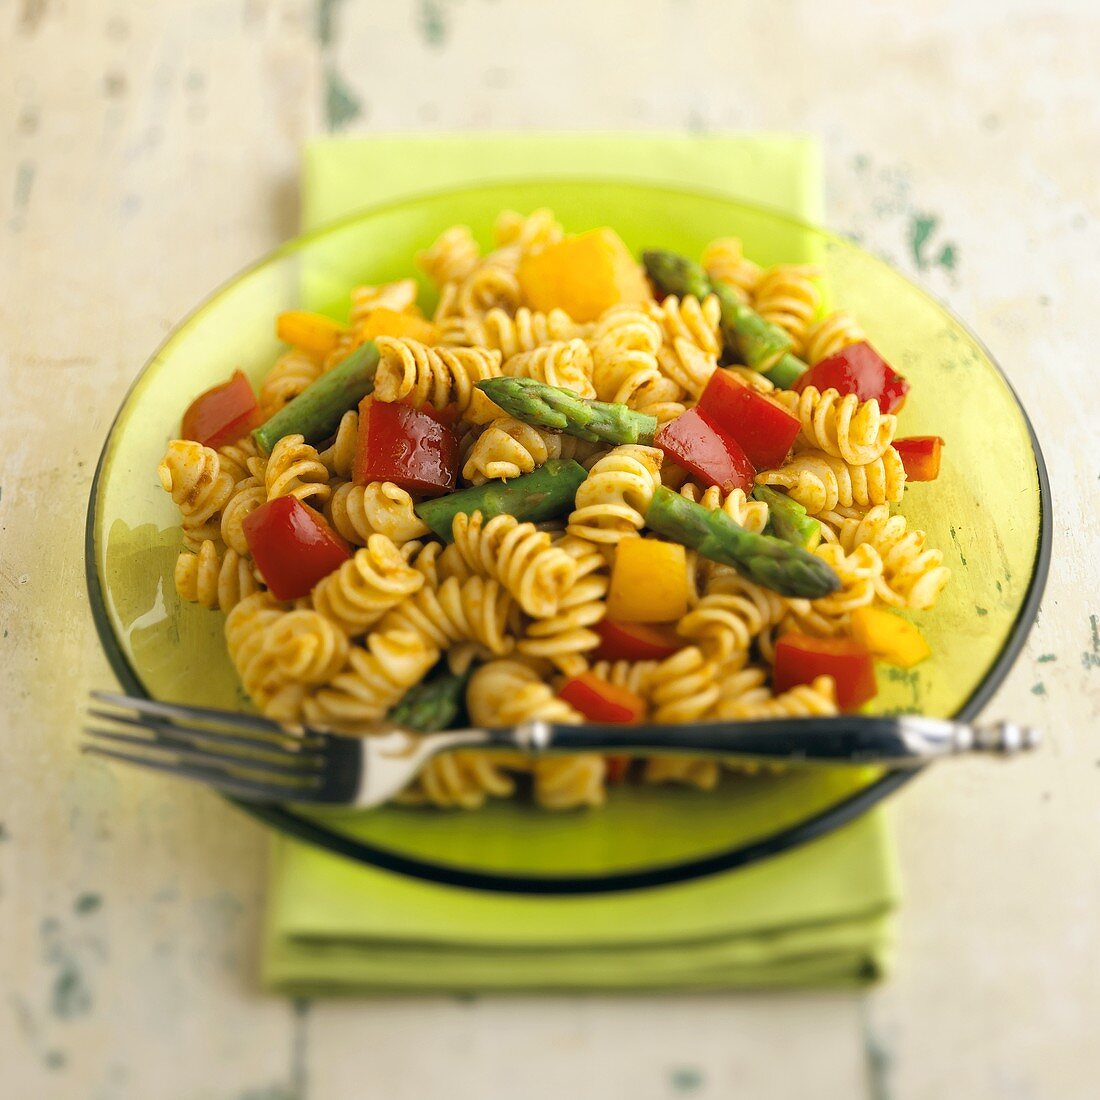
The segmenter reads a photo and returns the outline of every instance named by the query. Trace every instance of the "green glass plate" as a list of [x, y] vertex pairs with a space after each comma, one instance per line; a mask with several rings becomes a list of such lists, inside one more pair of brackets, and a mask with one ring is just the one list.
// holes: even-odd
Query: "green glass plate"
[[[935, 656], [911, 671], [880, 667], [875, 711], [970, 717], [985, 703], [1010, 667], [1033, 621], [1046, 574], [1051, 530], [1049, 489], [1038, 444], [1019, 402], [986, 351], [961, 323], [906, 279], [852, 243], [789, 217], [710, 194], [621, 182], [558, 180], [498, 184], [428, 195], [370, 209], [285, 245], [219, 290], [176, 328], [142, 371], [111, 428], [95, 477], [87, 526], [87, 573], [92, 607], [107, 654], [125, 690], [174, 701], [233, 707], [247, 706], [225, 653], [221, 615], [178, 601], [171, 576], [180, 541], [176, 508], [157, 483], [156, 466], [190, 399], [239, 367], [257, 381], [279, 353], [272, 319], [282, 310], [307, 307], [344, 319], [351, 287], [410, 275], [413, 255], [449, 224], [466, 223], [486, 246], [497, 211], [551, 206], [571, 232], [610, 223], [632, 248], [667, 247], [695, 256], [714, 235], [738, 234], [749, 256], [761, 263], [812, 260], [823, 267], [828, 295], [858, 318], [876, 347], [913, 382], [902, 420], [903, 435], [938, 434], [948, 440], [939, 481], [909, 488], [900, 510], [942, 550], [954, 576], [936, 610], [919, 618]], [[248, 806], [248, 810], [275, 827], [365, 862], [423, 878], [485, 889], [554, 893], [607, 891], [684, 880], [751, 862], [827, 832], [867, 809], [905, 781], [910, 773], [820, 767], [757, 780], [728, 776], [716, 793], [645, 787], [616, 788], [603, 810], [552, 815], [519, 802], [499, 802], [473, 814], [395, 807], [369, 812], [327, 812]]]

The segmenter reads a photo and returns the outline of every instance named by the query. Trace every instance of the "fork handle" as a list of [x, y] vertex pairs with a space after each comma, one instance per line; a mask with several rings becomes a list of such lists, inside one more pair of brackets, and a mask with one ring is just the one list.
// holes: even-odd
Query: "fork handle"
[[[1037, 731], [1007, 722], [978, 727], [958, 722], [907, 715], [895, 717], [865, 716], [760, 720], [635, 727], [619, 725], [553, 725], [535, 721], [516, 728], [507, 744], [535, 751], [553, 751], [625, 753], [672, 753], [764, 757], [859, 765], [875, 764], [893, 767], [918, 767], [936, 758], [963, 753], [1009, 755], [1035, 747], [1040, 739]], [[492, 735], [505, 731], [491, 731], [492, 743], [506, 743]]]

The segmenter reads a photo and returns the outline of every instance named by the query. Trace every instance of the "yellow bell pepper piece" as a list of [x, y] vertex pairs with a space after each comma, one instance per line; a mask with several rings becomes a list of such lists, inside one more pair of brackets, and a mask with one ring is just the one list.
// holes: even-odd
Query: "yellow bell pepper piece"
[[657, 540], [631, 537], [619, 542], [616, 552], [607, 600], [607, 616], [611, 619], [624, 622], [646, 622], [657, 623], [678, 621], [687, 611], [690, 591], [685, 548], [681, 545]]
[[438, 330], [434, 324], [415, 314], [398, 312], [388, 308], [380, 307], [371, 311], [359, 327], [358, 332], [365, 340], [384, 335], [397, 338], [411, 338], [425, 344], [435, 344], [438, 340]]
[[854, 610], [851, 615], [852, 638], [871, 652], [874, 657], [902, 668], [910, 668], [921, 662], [931, 654], [931, 649], [917, 627], [911, 623], [887, 611], [871, 607], [861, 607]]
[[288, 344], [320, 357], [328, 355], [333, 349], [339, 339], [346, 331], [345, 326], [323, 315], [306, 311], [291, 311], [278, 314], [276, 332], [279, 339]]
[[610, 306], [621, 302], [639, 303], [651, 298], [649, 286], [642, 269], [619, 236], [611, 229], [605, 227], [567, 238], [537, 253], [525, 256], [519, 265], [518, 278], [528, 304], [536, 310], [543, 311], [560, 308], [578, 322], [594, 321]]

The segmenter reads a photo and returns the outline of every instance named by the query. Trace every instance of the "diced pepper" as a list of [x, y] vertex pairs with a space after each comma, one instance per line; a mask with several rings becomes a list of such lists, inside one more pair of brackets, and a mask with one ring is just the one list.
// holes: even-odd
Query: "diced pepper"
[[559, 696], [592, 722], [630, 724], [640, 720], [645, 710], [644, 700], [629, 690], [612, 684], [590, 672], [584, 672], [568, 680], [559, 691]]
[[233, 442], [246, 435], [262, 421], [258, 405], [250, 383], [242, 372], [236, 370], [231, 379], [204, 392], [187, 409], [182, 419], [181, 438], [197, 441], [208, 447], [217, 448]]
[[290, 311], [279, 314], [276, 324], [276, 333], [279, 339], [286, 343], [320, 357], [326, 356], [333, 350], [340, 338], [346, 331], [345, 326], [321, 314], [307, 311]]
[[776, 644], [773, 677], [773, 690], [778, 694], [800, 684], [808, 684], [820, 676], [830, 676], [835, 681], [838, 705], [842, 711], [853, 711], [877, 693], [872, 657], [864, 646], [848, 638], [817, 638], [791, 633], [780, 637]]
[[539, 311], [561, 308], [577, 322], [595, 321], [608, 307], [617, 303], [639, 303], [651, 297], [644, 272], [621, 239], [612, 229], [605, 227], [567, 238], [536, 253], [526, 255], [521, 261], [518, 271], [519, 282], [528, 306]]
[[458, 462], [458, 441], [453, 431], [434, 416], [423, 410], [401, 403], [379, 402], [368, 396], [360, 403], [359, 432], [353, 475], [356, 484], [367, 484], [374, 481], [389, 481], [407, 490], [429, 495], [440, 495], [450, 492], [455, 487]]
[[696, 407], [691, 409], [660, 427], [655, 438], [656, 445], [682, 467], [687, 469], [707, 486], [718, 485], [725, 494], [737, 488], [750, 492], [754, 484], [756, 470], [737, 441], [731, 436], [715, 427]]
[[894, 371], [869, 343], [861, 342], [848, 346], [813, 366], [797, 379], [792, 388], [798, 391], [810, 385], [822, 392], [829, 388], [836, 389], [841, 395], [856, 394], [862, 402], [876, 398], [883, 413], [895, 413], [902, 407], [909, 389], [906, 379]]
[[875, 607], [860, 607], [852, 611], [851, 618], [851, 627], [854, 640], [867, 648], [874, 657], [902, 668], [911, 668], [930, 656], [931, 650], [926, 640], [915, 625], [890, 612]]
[[279, 600], [293, 600], [308, 595], [316, 583], [350, 558], [348, 547], [319, 514], [292, 496], [282, 496], [269, 501], [248, 515], [243, 522], [243, 529], [249, 549], [260, 573], [271, 592]]
[[941, 459], [941, 452], [945, 442], [941, 437], [935, 436], [897, 438], [893, 442], [893, 446], [901, 458], [905, 471], [907, 481], [931, 481], [936, 479], [940, 471]]
[[410, 338], [428, 345], [436, 344], [440, 334], [434, 324], [415, 314], [399, 312], [388, 308], [380, 307], [370, 312], [358, 331], [363, 337], [371, 339], [381, 336], [400, 338]]
[[782, 465], [801, 427], [800, 420], [776, 401], [749, 386], [732, 374], [720, 369], [713, 373], [698, 402], [697, 411], [715, 427], [733, 437], [756, 469], [773, 469]]
[[594, 656], [600, 660], [661, 660], [671, 655], [684, 646], [685, 640], [676, 633], [674, 626], [639, 622], [619, 622], [605, 618], [591, 628], [602, 638]]
[[647, 622], [651, 623], [674, 622], [686, 614], [690, 592], [685, 548], [681, 545], [653, 539], [627, 538], [619, 543], [616, 550], [607, 600], [607, 613], [612, 619], [627, 622]]
[[622, 783], [625, 779], [632, 759], [629, 755], [619, 754], [604, 756], [606, 768], [605, 779], [608, 784], [615, 785]]

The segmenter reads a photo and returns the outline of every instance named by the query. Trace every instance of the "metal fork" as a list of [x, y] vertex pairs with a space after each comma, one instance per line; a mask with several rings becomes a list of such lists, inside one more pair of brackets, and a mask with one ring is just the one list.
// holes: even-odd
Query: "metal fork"
[[503, 729], [467, 729], [424, 734], [381, 721], [369, 736], [353, 738], [308, 731], [299, 736], [260, 716], [93, 691], [90, 717], [107, 724], [86, 726], [83, 751], [204, 783], [233, 795], [258, 802], [318, 803], [369, 808], [380, 805], [405, 788], [431, 756], [454, 749], [504, 749], [536, 755], [549, 752], [597, 752], [613, 754], [692, 754], [802, 763], [913, 768], [944, 757], [967, 753], [1010, 755], [1036, 748], [1041, 740], [1038, 730], [1005, 722], [979, 726], [918, 716], [805, 718], [660, 725], [559, 725], [536, 720]]

